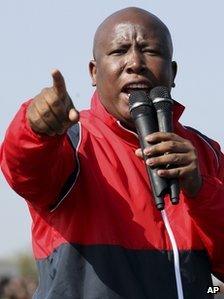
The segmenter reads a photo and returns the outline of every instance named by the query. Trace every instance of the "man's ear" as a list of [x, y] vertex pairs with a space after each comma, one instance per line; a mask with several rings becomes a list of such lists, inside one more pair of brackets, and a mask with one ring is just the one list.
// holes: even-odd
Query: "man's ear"
[[95, 60], [91, 60], [89, 63], [89, 71], [92, 81], [92, 86], [96, 86], [96, 75], [97, 71], [96, 62]]
[[172, 83], [175, 87], [175, 83], [174, 83], [177, 72], [177, 65], [176, 61], [172, 61], [172, 71], [173, 79], [172, 77], [173, 81]]

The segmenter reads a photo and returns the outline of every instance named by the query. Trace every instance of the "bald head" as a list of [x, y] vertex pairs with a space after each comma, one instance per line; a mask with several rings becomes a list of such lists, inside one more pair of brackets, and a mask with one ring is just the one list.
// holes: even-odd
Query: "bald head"
[[[93, 56], [96, 61], [99, 55], [100, 55], [102, 46], [104, 45], [104, 41], [107, 39], [108, 35], [112, 31], [118, 26], [122, 24], [133, 24], [142, 26], [149, 30], [153, 36], [158, 34], [158, 37], [161, 41], [162, 45], [167, 48], [168, 55], [172, 58], [173, 50], [172, 41], [170, 33], [166, 25], [157, 17], [151, 13], [145, 10], [135, 7], [129, 7], [118, 11], [114, 13], [105, 19], [99, 26], [96, 31], [94, 39], [93, 48]], [[125, 26], [120, 26], [121, 30], [125, 30]]]
[[90, 61], [89, 67], [92, 83], [96, 87], [100, 100], [108, 112], [123, 123], [129, 128], [133, 128], [133, 124], [129, 109], [129, 94], [131, 89], [140, 88], [144, 88], [149, 92], [153, 87], [161, 85], [171, 89], [176, 75], [176, 64], [172, 59], [172, 43], [169, 31], [162, 21], [152, 14], [140, 8], [130, 7], [116, 12], [103, 21], [96, 31], [93, 50], [94, 59]]

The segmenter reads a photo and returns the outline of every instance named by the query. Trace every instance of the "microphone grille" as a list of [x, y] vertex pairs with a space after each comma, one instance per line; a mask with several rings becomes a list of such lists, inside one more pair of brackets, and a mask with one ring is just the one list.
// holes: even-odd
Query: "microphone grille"
[[133, 118], [134, 118], [141, 114], [146, 114], [151, 113], [152, 109], [154, 109], [153, 104], [152, 106], [152, 101], [150, 98], [148, 93], [143, 90], [135, 90], [130, 93], [129, 100], [129, 109]]
[[150, 97], [153, 101], [156, 98], [166, 98], [171, 99], [171, 96], [168, 88], [164, 86], [156, 86], [158, 87], [154, 87], [150, 92]]
[[139, 103], [137, 102], [144, 104], [149, 105], [151, 104], [151, 100], [148, 93], [147, 93], [143, 90], [135, 90], [131, 92], [129, 98], [129, 105], [130, 109], [132, 109], [134, 104]]
[[[153, 102], [154, 106], [157, 111], [159, 110], [168, 111], [166, 112], [170, 111], [173, 101], [171, 98], [170, 92], [169, 92], [168, 88], [167, 88], [163, 86], [157, 86], [150, 91], [150, 96]], [[158, 101], [155, 100], [158, 98]]]

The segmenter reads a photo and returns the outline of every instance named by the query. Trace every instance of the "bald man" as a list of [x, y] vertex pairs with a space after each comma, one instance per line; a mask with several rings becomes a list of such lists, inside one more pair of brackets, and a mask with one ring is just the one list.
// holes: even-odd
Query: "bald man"
[[24, 103], [9, 127], [1, 151], [1, 164], [3, 172], [11, 187], [27, 201], [33, 221], [32, 232], [34, 253], [37, 263], [40, 281], [34, 298], [62, 299], [104, 299], [125, 298], [129, 299], [194, 298], [213, 298], [213, 294], [208, 290], [212, 286], [211, 271], [219, 278], [224, 280], [224, 258], [223, 254], [224, 210], [224, 158], [217, 143], [196, 131], [182, 126], [178, 120], [184, 109], [180, 103], [174, 103], [174, 134], [157, 132], [147, 136], [147, 141], [153, 145], [146, 148], [147, 164], [154, 167], [170, 164], [173, 168], [158, 170], [158, 176], [179, 179], [181, 188], [180, 203], [175, 207], [167, 200], [165, 211], [161, 212], [154, 207], [152, 191], [148, 179], [134, 124], [129, 111], [129, 93], [134, 90], [142, 90], [149, 92], [154, 87], [162, 85], [172, 90], [178, 65], [172, 60], [172, 43], [169, 30], [155, 15], [138, 8], [127, 8], [110, 15], [98, 28], [94, 37], [93, 56], [89, 66], [92, 83], [96, 87], [89, 110], [78, 112], [67, 92], [64, 78], [58, 69], [52, 72], [53, 86], [42, 90], [34, 99]]

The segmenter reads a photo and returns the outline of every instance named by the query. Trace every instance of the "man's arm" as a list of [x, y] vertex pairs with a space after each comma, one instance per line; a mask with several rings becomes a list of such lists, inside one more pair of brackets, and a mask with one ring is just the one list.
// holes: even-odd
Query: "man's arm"
[[[193, 220], [200, 236], [206, 248], [210, 258], [212, 270], [213, 274], [222, 281], [224, 282], [224, 257], [223, 253], [224, 249], [224, 157], [220, 150], [219, 159], [219, 168], [216, 177], [212, 176], [202, 176], [203, 184], [202, 182], [202, 187], [194, 198], [190, 199], [186, 198], [185, 201], [189, 209], [189, 213]], [[221, 149], [217, 147], [217, 151]]]
[[[145, 153], [148, 157], [147, 164], [156, 167], [168, 165], [173, 165], [173, 167], [166, 169], [160, 169], [157, 175], [168, 178], [179, 178], [180, 184], [189, 213], [201, 239], [204, 244], [211, 261], [212, 271], [220, 280], [224, 281], [224, 198], [224, 157], [216, 143], [217, 150], [220, 154], [220, 165], [215, 176], [202, 176], [199, 168], [198, 155], [196, 150], [191, 142], [173, 133], [168, 133], [158, 132], [147, 136], [147, 140], [153, 145], [145, 149]], [[141, 149], [137, 149], [136, 155], [142, 158], [142, 154]]]
[[75, 160], [74, 157], [74, 152], [67, 138], [66, 132], [68, 128], [78, 121], [79, 115], [75, 109], [71, 100], [67, 93], [63, 76], [56, 70], [52, 73], [53, 81], [53, 86], [44, 90], [32, 100], [24, 104], [13, 120], [8, 129], [3, 143], [1, 147], [1, 168], [8, 182], [15, 191], [31, 203], [37, 207], [46, 207], [56, 200], [65, 181], [74, 169]]

